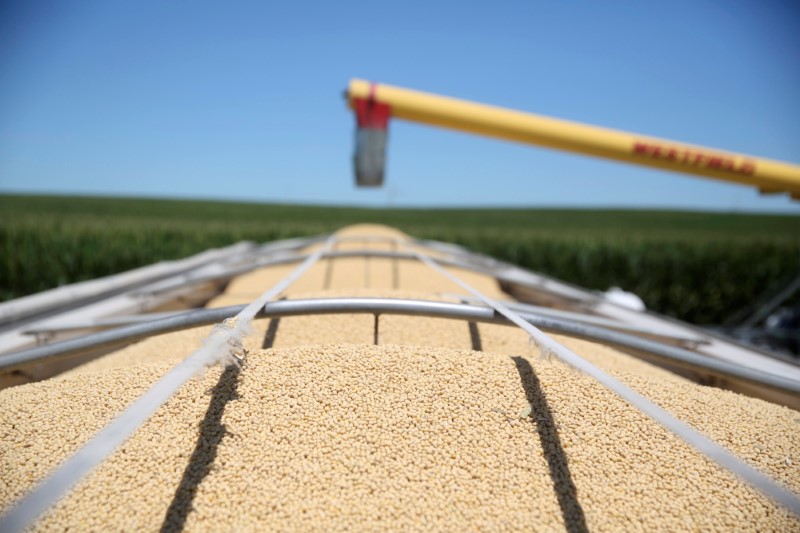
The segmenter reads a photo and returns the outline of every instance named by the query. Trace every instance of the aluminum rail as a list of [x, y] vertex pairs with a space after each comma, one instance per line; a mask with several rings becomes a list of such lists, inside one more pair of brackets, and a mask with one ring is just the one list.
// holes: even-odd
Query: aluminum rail
[[[516, 302], [504, 302], [509, 308], [524, 314], [532, 314], [596, 326], [649, 337], [672, 341], [679, 344], [695, 346], [706, 342], [702, 336], [695, 334], [681, 336], [657, 331], [652, 328], [644, 327], [612, 319], [586, 313], [581, 313]], [[461, 300], [467, 303], [478, 303], [483, 305], [480, 299], [453, 294], [444, 294], [443, 296]], [[46, 331], [32, 330], [30, 334], [47, 333]]]
[[[671, 364], [684, 369], [709, 371], [721, 377], [729, 378], [791, 394], [800, 394], [800, 382], [781, 376], [750, 369], [731, 363], [702, 356], [686, 350], [604, 328], [521, 311], [520, 316], [529, 323], [546, 330], [644, 353], [652, 361]], [[68, 358], [91, 351], [119, 346], [155, 335], [217, 323], [240, 312], [246, 306], [236, 305], [227, 307], [197, 310], [176, 314], [169, 317], [101, 332], [0, 357], [0, 372], [8, 372], [32, 365]], [[257, 314], [255, 318], [277, 318], [310, 315], [333, 314], [385, 314], [445, 318], [503, 325], [509, 325], [510, 321], [492, 308], [455, 303], [383, 298], [332, 298], [287, 300], [272, 302]]]
[[[304, 260], [309, 255], [300, 253], [275, 257], [270, 257], [259, 259], [249, 265], [233, 267], [218, 273], [190, 278], [192, 283], [197, 283], [231, 278], [260, 268], [298, 263]], [[353, 250], [331, 251], [324, 254], [322, 259], [349, 258], [377, 258], [411, 260], [417, 260], [413, 252], [405, 252], [365, 249], [367, 250]], [[502, 273], [496, 271], [495, 265], [489, 265], [487, 261], [482, 261], [476, 258], [471, 259], [462, 255], [457, 257], [440, 258], [439, 261], [448, 266], [460, 268], [495, 277], [502, 280]], [[134, 294], [141, 296], [148, 296], [157, 295], [184, 288], [187, 280], [178, 280], [173, 284], [161, 286], [152, 290], [138, 291]], [[508, 266], [498, 263], [497, 267], [504, 268]]]
[[401, 119], [492, 137], [629, 163], [758, 187], [764, 193], [786, 192], [796, 199], [800, 198], [800, 165], [735, 153], [600, 127], [456, 99], [352, 78], [346, 94], [349, 106], [358, 112], [359, 103], [366, 102], [376, 106], [388, 107], [389, 115]]
[[127, 315], [104, 317], [92, 320], [77, 321], [69, 323], [63, 323], [53, 326], [35, 327], [23, 330], [22, 333], [26, 335], [41, 336], [47, 336], [54, 335], [59, 333], [90, 329], [110, 328], [143, 323], [176, 316], [190, 311], [186, 310], [184, 311], [176, 311], [148, 312], [144, 313]]
[[469, 292], [529, 334], [543, 353], [550, 353], [568, 365], [591, 377], [700, 453], [760, 491], [763, 495], [786, 508], [796, 515], [800, 517], [800, 497], [787, 488], [783, 484], [750, 465], [732, 453], [655, 403], [640, 394], [606, 372], [545, 334], [499, 301], [493, 301], [471, 286], [439, 265], [430, 257], [418, 252], [418, 260], [432, 269]]
[[255, 248], [255, 244], [245, 241], [223, 248], [211, 249], [183, 259], [161, 262], [105, 277], [73, 284], [44, 291], [0, 304], [0, 326], [5, 327], [15, 322], [42, 314], [46, 314], [65, 309], [72, 309], [80, 305], [129, 290], [169, 277], [189, 272], [231, 256], [235, 257], [250, 252]]
[[[565, 320], [588, 324], [670, 342], [676, 345], [687, 345], [694, 346], [706, 342], [701, 336], [697, 335], [678, 336], [659, 332], [652, 329], [625, 323], [616, 320], [590, 315], [525, 304], [513, 303], [507, 303], [508, 307], [522, 313], [529, 313], [546, 317], [561, 318]], [[48, 327], [37, 327], [24, 330], [22, 334], [49, 337], [60, 333], [92, 329], [108, 328], [131, 325], [174, 316], [183, 313], [180, 311], [142, 314], [110, 317], [93, 320], [64, 323]], [[468, 303], [476, 303], [480, 300], [453, 294], [442, 294], [446, 297]]]
[[[192, 283], [197, 283], [232, 278], [252, 271], [256, 269], [261, 268], [298, 263], [306, 259], [309, 254], [294, 254], [273, 258], [269, 257], [257, 260], [253, 264], [239, 267], [233, 267], [222, 272], [205, 276], [199, 276], [192, 279]], [[322, 255], [322, 259], [328, 259], [358, 257], [369, 257], [414, 260], [413, 253], [373, 250], [348, 250], [346, 251], [330, 251]], [[170, 285], [165, 285], [152, 290], [145, 290], [135, 293], [140, 296], [152, 296], [183, 289], [186, 283], [182, 281], [178, 281]], [[457, 263], [463, 268], [472, 268], [466, 264]], [[484, 269], [481, 273], [487, 273]]]
[[[256, 269], [261, 268], [299, 263], [305, 260], [309, 254], [298, 253], [276, 257], [269, 257], [258, 259], [249, 265], [233, 267], [218, 273], [193, 277], [190, 282], [198, 283], [232, 278], [252, 271]], [[330, 251], [323, 254], [322, 259], [346, 258], [351, 257], [369, 257], [414, 260], [413, 254], [401, 252], [374, 250], [348, 250], [346, 251]], [[185, 288], [186, 281], [178, 280], [173, 283], [155, 288], [135, 292], [137, 296], [153, 296]], [[469, 268], [466, 264], [463, 268]]]
[[190, 379], [205, 368], [219, 364], [223, 365], [238, 364], [239, 356], [243, 357], [242, 341], [249, 330], [250, 323], [266, 304], [284, 291], [318, 261], [324, 252], [328, 251], [336, 241], [336, 236], [331, 236], [326, 241], [325, 245], [309, 257], [293, 271], [236, 314], [216, 326], [201, 346], [172, 369], [120, 414], [116, 417], [33, 489], [0, 518], [0, 532], [21, 531], [28, 527], [46, 510], [54, 504], [81, 479], [110, 455], [117, 447], [123, 443], [159, 408], [167, 401]]
[[137, 290], [131, 294], [140, 297], [154, 296], [183, 289], [189, 286], [212, 281], [216, 282], [228, 280], [238, 275], [266, 266], [286, 264], [282, 259], [291, 258], [287, 263], [302, 262], [311, 254], [298, 252], [304, 248], [325, 241], [327, 235], [311, 237], [288, 239], [263, 244], [246, 256], [214, 265], [215, 270], [199, 270], [167, 279], [160, 283]]

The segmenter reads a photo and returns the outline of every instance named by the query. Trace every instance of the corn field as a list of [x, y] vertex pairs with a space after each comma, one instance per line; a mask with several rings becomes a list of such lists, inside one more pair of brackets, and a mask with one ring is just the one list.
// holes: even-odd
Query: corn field
[[193, 201], [16, 196], [0, 196], [0, 300], [6, 300], [65, 284], [105, 276], [161, 260], [178, 258], [242, 240], [262, 241], [325, 233], [349, 224], [368, 222], [388, 224], [419, 237], [450, 241], [590, 289], [606, 290], [613, 285], [637, 293], [651, 310], [697, 324], [721, 324], [800, 272], [800, 216], [650, 211], [529, 210], [473, 209], [441, 210], [344, 208]]

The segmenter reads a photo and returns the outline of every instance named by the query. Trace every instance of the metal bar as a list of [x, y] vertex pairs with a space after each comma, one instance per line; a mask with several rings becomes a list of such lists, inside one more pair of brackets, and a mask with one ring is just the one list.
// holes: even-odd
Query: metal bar
[[761, 158], [599, 127], [441, 96], [357, 79], [352, 79], [347, 92], [348, 103], [353, 109], [357, 100], [373, 98], [377, 102], [390, 105], [392, 117], [493, 137], [667, 170], [707, 177], [752, 186], [777, 192], [800, 193], [800, 165]]
[[[598, 326], [605, 328], [672, 341], [683, 344], [697, 344], [706, 342], [704, 338], [698, 335], [679, 336], [671, 334], [667, 334], [648, 328], [594, 315], [584, 314], [522, 303], [503, 302], [510, 308], [523, 314], [532, 314], [547, 317], [558, 318], [570, 321]], [[446, 296], [461, 300], [467, 303], [482, 303], [480, 299], [457, 295], [446, 295]]]
[[135, 296], [145, 297], [162, 294], [182, 289], [189, 285], [212, 281], [226, 280], [261, 267], [276, 264], [285, 264], [280, 258], [285, 257], [291, 258], [299, 257], [298, 263], [305, 259], [309, 254], [294, 254], [298, 250], [307, 247], [329, 237], [327, 236], [317, 236], [303, 239], [291, 239], [265, 244], [256, 251], [243, 258], [236, 258], [221, 264], [213, 265], [215, 269], [204, 269], [190, 272], [182, 276], [168, 279], [163, 282], [134, 292]]
[[800, 382], [786, 377], [752, 369], [669, 345], [601, 327], [544, 316], [537, 316], [527, 313], [519, 313], [528, 323], [547, 331], [563, 334], [624, 349], [634, 350], [637, 354], [653, 362], [664, 363], [688, 370], [709, 372], [720, 377], [729, 378], [794, 394], [800, 393]]
[[[198, 283], [228, 279], [250, 272], [256, 269], [302, 262], [308, 254], [296, 254], [259, 260], [249, 265], [230, 268], [218, 273], [193, 277], [185, 280], [177, 280], [174, 284], [161, 286], [156, 289], [136, 292], [135, 294], [141, 296], [153, 296], [184, 288], [188, 282]], [[385, 250], [348, 250], [332, 251], [322, 255], [324, 259], [369, 257], [391, 259], [417, 260], [413, 252], [401, 252]], [[463, 256], [438, 259], [444, 264], [500, 278], [504, 275], [490, 266], [472, 261]], [[498, 263], [500, 268], [507, 268], [507, 265]]]
[[[200, 283], [225, 279], [231, 279], [235, 277], [252, 271], [261, 268], [297, 263], [301, 262], [307, 258], [309, 254], [295, 254], [281, 257], [267, 258], [258, 260], [249, 265], [233, 267], [218, 273], [193, 277], [185, 280], [176, 280], [173, 284], [161, 286], [155, 289], [136, 292], [137, 296], [152, 296], [182, 289], [189, 283]], [[374, 250], [349, 250], [347, 251], [336, 251], [328, 252], [322, 255], [323, 260], [341, 257], [376, 257], [389, 258], [398, 252]], [[400, 254], [406, 259], [414, 259], [412, 254]]]
[[567, 364], [593, 378], [699, 452], [736, 475], [776, 503], [781, 505], [800, 517], [800, 498], [779, 482], [750, 465], [667, 411], [593, 364], [554, 340], [532, 325], [519, 315], [498, 301], [493, 301], [456, 276], [450, 273], [428, 256], [418, 253], [419, 260], [469, 292], [529, 334], [543, 352], [550, 352]]
[[28, 322], [42, 315], [51, 317], [55, 312], [69, 310], [144, 286], [171, 277], [194, 271], [222, 260], [226, 254], [236, 256], [250, 252], [255, 244], [244, 241], [221, 249], [213, 249], [182, 259], [157, 263], [105, 277], [59, 287], [9, 301], [0, 304], [0, 328], [5, 330], [22, 321]]
[[235, 364], [236, 350], [240, 349], [250, 322], [267, 303], [282, 292], [309, 269], [335, 241], [335, 237], [329, 237], [325, 246], [310, 256], [290, 274], [248, 305], [233, 317], [216, 326], [203, 345], [172, 369], [122, 413], [115, 418], [5, 514], [0, 519], [0, 531], [22, 531], [28, 527], [47, 509], [57, 501], [90, 471], [98, 465], [131, 435], [188, 380], [205, 368], [221, 362], [224, 366]]
[[25, 335], [52, 335], [64, 332], [91, 329], [117, 327], [153, 321], [171, 317], [188, 312], [189, 311], [167, 311], [163, 312], [155, 312], [99, 318], [94, 320], [76, 321], [72, 323], [62, 323], [52, 326], [46, 326], [34, 327], [21, 332]]
[[[685, 369], [707, 371], [720, 376], [792, 394], [800, 394], [800, 382], [782, 376], [757, 371], [674, 347], [603, 328], [530, 313], [519, 313], [524, 320], [542, 329], [650, 354], [650, 360], [672, 364]], [[509, 320], [491, 308], [455, 303], [383, 298], [332, 298], [320, 299], [287, 300], [272, 302], [258, 313], [257, 318], [280, 318], [296, 316], [334, 314], [384, 314], [444, 318], [496, 324], [509, 325]], [[0, 357], [0, 372], [7, 372], [31, 365], [66, 358], [97, 349], [117, 346], [154, 335], [217, 323], [242, 311], [245, 305], [190, 311], [147, 323], [137, 324], [31, 349]]]
[[[680, 336], [661, 333], [651, 329], [601, 317], [519, 303], [507, 303], [508, 307], [523, 314], [531, 314], [545, 317], [560, 318], [565, 320], [588, 324], [638, 335], [670, 341], [674, 344], [679, 345], [689, 344], [694, 345], [706, 342], [701, 336], [695, 335]], [[46, 335], [50, 336], [63, 332], [91, 329], [116, 327], [146, 322], [178, 315], [183, 312], [175, 311], [103, 318], [90, 321], [60, 324], [56, 326], [32, 328], [22, 332], [28, 335]], [[446, 297], [460, 300], [466, 303], [480, 303], [478, 299], [458, 295], [442, 294]]]

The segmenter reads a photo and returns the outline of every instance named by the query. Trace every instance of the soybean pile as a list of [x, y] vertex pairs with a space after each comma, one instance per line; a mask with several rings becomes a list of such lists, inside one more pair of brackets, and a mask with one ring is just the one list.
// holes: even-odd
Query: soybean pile
[[[318, 530], [470, 530], [713, 531], [797, 530], [799, 522], [699, 455], [592, 381], [560, 365], [523, 357], [425, 347], [326, 345], [252, 352], [241, 369], [215, 370], [185, 387], [106, 463], [77, 487], [36, 529], [209, 531]], [[170, 367], [166, 364], [152, 363], [131, 368], [79, 375], [57, 382], [24, 386], [14, 396], [3, 391], [3, 440], [7, 448], [10, 426], [19, 438], [15, 465], [5, 457], [2, 467], [9, 480], [2, 494], [3, 505], [41, 476]], [[798, 457], [797, 413], [735, 395], [689, 385], [669, 387], [668, 394], [657, 381], [629, 376], [627, 381], [769, 473], [800, 489], [796, 468], [785, 464], [786, 454]], [[35, 398], [58, 394], [61, 408], [53, 400], [48, 412], [36, 408]]]
[[167, 200], [61, 197], [0, 196], [0, 301], [78, 281], [97, 278], [167, 259], [175, 259], [242, 240], [264, 242], [281, 238], [327, 233], [349, 224], [368, 222], [389, 224], [415, 236], [459, 243], [473, 250], [592, 289], [604, 291], [615, 285], [639, 295], [651, 310], [695, 324], [722, 324], [744, 318], [800, 272], [800, 217], [788, 215], [754, 215], [687, 212], [514, 209], [368, 209]]
[[[206, 531], [316, 530], [681, 531], [787, 531], [800, 529], [800, 521], [712, 463], [587, 376], [542, 356], [519, 328], [417, 317], [341, 315], [255, 320], [242, 367], [214, 368], [187, 384], [102, 465], [35, 525], [35, 529]], [[147, 339], [50, 380], [0, 391], [0, 508], [6, 508], [203, 341], [210, 326]], [[796, 492], [800, 492], [800, 412], [746, 396], [698, 385], [605, 346], [561, 336], [557, 339]], [[408, 260], [339, 258], [318, 264], [291, 286], [286, 297], [379, 296], [447, 300], [454, 290], [447, 280]], [[248, 301], [288, 273], [291, 267], [272, 267], [238, 277], [210, 306]], [[492, 278], [450, 269], [491, 297], [504, 297]], [[342, 233], [400, 235], [385, 228], [360, 227]]]

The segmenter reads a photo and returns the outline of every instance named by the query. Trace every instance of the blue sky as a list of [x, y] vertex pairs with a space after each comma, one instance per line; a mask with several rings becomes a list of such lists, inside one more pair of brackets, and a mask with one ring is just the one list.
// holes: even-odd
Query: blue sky
[[350, 78], [356, 77], [625, 130], [800, 163], [800, 3], [787, 1], [648, 1], [396, 2], [262, 2], [5, 0], [0, 10], [0, 190], [48, 193], [188, 197], [361, 205], [607, 206], [800, 212], [800, 207], [783, 197], [763, 197], [748, 188], [395, 121], [391, 122], [387, 184], [383, 190], [355, 189], [351, 168], [354, 121], [341, 96]]

